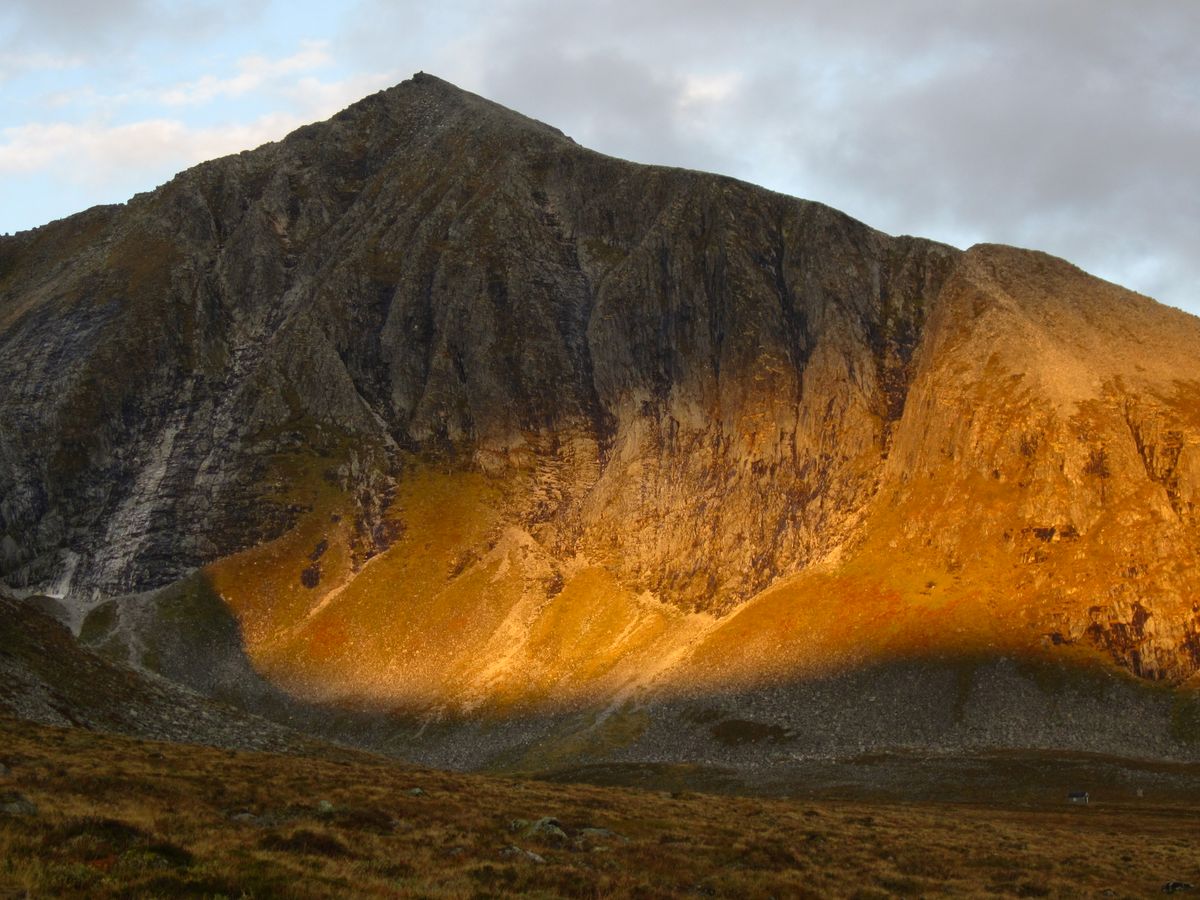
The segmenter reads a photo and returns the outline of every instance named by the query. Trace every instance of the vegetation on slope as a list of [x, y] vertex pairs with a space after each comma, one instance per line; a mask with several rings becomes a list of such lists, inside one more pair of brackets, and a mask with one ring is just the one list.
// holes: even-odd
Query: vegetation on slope
[[443, 773], [334, 749], [317, 756], [286, 756], [147, 742], [0, 720], [0, 894], [67, 897], [505, 897], [845, 896], [944, 895], [1038, 897], [1143, 896], [1170, 881], [1200, 882], [1200, 869], [1191, 837], [1200, 822], [1185, 796], [1165, 805], [1139, 801], [1069, 808], [1059, 794], [1050, 806], [1030, 807], [1000, 801], [961, 805], [749, 798], [555, 784]]

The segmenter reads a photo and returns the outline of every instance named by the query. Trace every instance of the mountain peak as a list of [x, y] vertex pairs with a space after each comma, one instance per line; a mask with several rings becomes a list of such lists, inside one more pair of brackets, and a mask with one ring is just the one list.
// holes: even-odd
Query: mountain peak
[[502, 129], [529, 130], [561, 138], [566, 137], [560, 130], [473, 93], [429, 73], [417, 72], [410, 78], [390, 88], [381, 90], [358, 101], [334, 116], [330, 121], [360, 123], [363, 117], [386, 116], [398, 127], [452, 128], [474, 130], [493, 130]]
[[[1183, 680], [1200, 670], [1200, 616], [1192, 605], [1200, 570], [1200, 324], [1042, 254], [983, 245], [965, 253], [921, 238], [892, 238], [833, 210], [714, 175], [627, 163], [576, 147], [553, 128], [421, 73], [277, 144], [200, 166], [131, 204], [62, 222], [0, 247], [0, 449], [0, 577], [24, 590], [60, 597], [87, 632], [108, 640], [189, 617], [236, 640], [258, 670], [305, 698], [345, 697], [422, 710], [605, 705], [620, 699], [777, 688], [801, 705], [807, 679], [853, 677], [915, 660], [934, 668], [991, 652], [1006, 687], [987, 696], [1027, 695], [1011, 659], [1121, 667], [1143, 678]], [[951, 671], [912, 744], [952, 727], [937, 712], [961, 707], [960, 677]], [[1108, 746], [1056, 714], [1038, 738], [1085, 750]], [[195, 655], [155, 655], [186, 675]], [[1020, 719], [993, 716], [998, 741]]]

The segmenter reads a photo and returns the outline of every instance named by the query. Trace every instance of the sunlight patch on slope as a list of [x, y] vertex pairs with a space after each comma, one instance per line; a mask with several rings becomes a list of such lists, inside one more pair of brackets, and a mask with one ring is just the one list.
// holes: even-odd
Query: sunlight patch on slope
[[[415, 463], [407, 466], [385, 515], [399, 534], [392, 545], [365, 562], [353, 560], [351, 502], [325, 486], [308, 499], [312, 510], [283, 537], [215, 564], [207, 573], [242, 625], [248, 654], [257, 669], [277, 684], [304, 698], [398, 710], [508, 716], [549, 709], [617, 709], [646, 695], [677, 696], [826, 677], [898, 660], [1057, 660], [1081, 668], [1112, 667], [1112, 661], [1084, 641], [1060, 647], [1046, 632], [1066, 598], [1048, 594], [1027, 573], [1020, 554], [1042, 553], [1049, 571], [1077, 574], [1059, 581], [1086, 585], [1086, 568], [1098, 560], [1073, 541], [1044, 542], [1031, 534], [997, 534], [996, 521], [1021, 521], [1020, 499], [997, 478], [967, 469], [954, 485], [917, 478], [875, 504], [857, 542], [828, 567], [785, 577], [722, 617], [685, 612], [622, 584], [609, 569], [581, 556], [561, 560], [513, 518], [530, 483], [523, 472], [494, 475]], [[316, 545], [324, 543], [320, 584], [306, 588], [301, 577]], [[948, 521], [962, 515], [954, 495], [972, 496], [977, 515], [951, 529]], [[1102, 517], [1097, 533], [1114, 524]], [[911, 530], [919, 517], [926, 531]]]

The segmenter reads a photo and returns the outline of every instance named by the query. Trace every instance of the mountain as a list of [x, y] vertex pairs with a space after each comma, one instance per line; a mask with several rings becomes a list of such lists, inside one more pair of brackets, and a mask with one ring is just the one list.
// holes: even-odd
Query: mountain
[[423, 74], [271, 145], [194, 167], [152, 192], [0, 240], [0, 554], [0, 575], [14, 592], [56, 597], [75, 632], [109, 656], [253, 706], [268, 689], [305, 705], [374, 712], [413, 724], [402, 749], [476, 765], [539, 743], [538, 766], [568, 757], [691, 758], [843, 752], [868, 747], [1066, 747], [1137, 755], [1194, 756], [1200, 735], [1195, 697], [1200, 649], [1200, 320], [1095, 278], [1046, 254], [986, 244], [963, 251], [919, 238], [887, 236], [834, 210], [715, 175], [628, 163], [586, 150], [556, 130]]

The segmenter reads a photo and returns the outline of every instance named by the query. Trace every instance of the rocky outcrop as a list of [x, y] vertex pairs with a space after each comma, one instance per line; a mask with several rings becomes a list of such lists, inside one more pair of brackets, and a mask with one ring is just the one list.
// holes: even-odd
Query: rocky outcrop
[[[1041, 254], [985, 245], [963, 252], [927, 240], [888, 237], [831, 209], [709, 174], [634, 165], [586, 151], [555, 130], [422, 74], [269, 146], [195, 167], [153, 192], [0, 241], [0, 477], [0, 574], [12, 587], [61, 597], [78, 625], [104, 599], [166, 587], [193, 573], [235, 613], [256, 666], [300, 693], [380, 697], [424, 706], [604, 698], [874, 663], [882, 658], [1003, 647], [1023, 654], [1099, 652], [1145, 678], [1183, 680], [1199, 669], [1200, 322]], [[885, 608], [891, 623], [864, 624]]]

